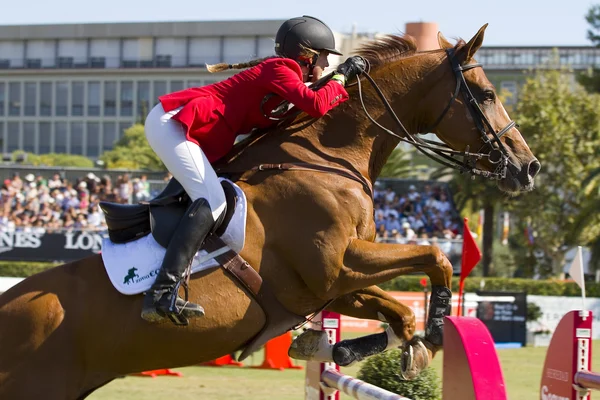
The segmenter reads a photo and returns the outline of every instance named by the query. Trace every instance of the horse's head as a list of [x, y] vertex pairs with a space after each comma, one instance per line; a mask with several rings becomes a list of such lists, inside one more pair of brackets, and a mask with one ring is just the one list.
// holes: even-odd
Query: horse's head
[[522, 136], [516, 124], [510, 119], [494, 87], [487, 78], [480, 64], [475, 63], [474, 55], [482, 44], [487, 23], [475, 35], [468, 43], [461, 41], [455, 46], [449, 43], [440, 32], [438, 39], [441, 48], [446, 51], [447, 59], [442, 62], [442, 83], [435, 84], [424, 100], [429, 104], [430, 113], [428, 122], [432, 127], [429, 131], [434, 132], [443, 142], [454, 150], [461, 152], [465, 151], [476, 155], [463, 157], [475, 173], [497, 179], [499, 188], [505, 192], [514, 193], [533, 189], [534, 179], [541, 166]]

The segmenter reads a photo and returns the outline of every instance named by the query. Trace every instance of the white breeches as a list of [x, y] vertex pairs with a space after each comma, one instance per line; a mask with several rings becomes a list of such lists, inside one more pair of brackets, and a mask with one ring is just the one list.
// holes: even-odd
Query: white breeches
[[145, 123], [145, 133], [149, 144], [175, 178], [183, 187], [192, 200], [203, 198], [207, 200], [211, 208], [215, 221], [226, 208], [226, 198], [217, 176], [204, 153], [198, 145], [186, 139], [184, 126], [171, 118], [178, 113], [179, 109], [166, 113], [159, 102], [147, 116]]

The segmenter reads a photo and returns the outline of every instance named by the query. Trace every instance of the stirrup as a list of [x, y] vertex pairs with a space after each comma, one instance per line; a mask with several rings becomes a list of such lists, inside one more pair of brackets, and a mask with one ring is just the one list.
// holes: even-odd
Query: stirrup
[[188, 326], [189, 322], [188, 318], [183, 315], [183, 308], [189, 303], [188, 298], [188, 286], [184, 283], [184, 291], [185, 295], [184, 299], [185, 303], [182, 308], [178, 308], [176, 304], [177, 302], [179, 289], [184, 282], [182, 278], [176, 285], [173, 290], [167, 314], [168, 318], [177, 326]]

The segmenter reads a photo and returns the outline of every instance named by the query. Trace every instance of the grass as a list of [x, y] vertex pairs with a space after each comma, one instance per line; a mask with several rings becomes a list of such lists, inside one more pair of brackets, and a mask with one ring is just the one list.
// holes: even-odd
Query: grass
[[[304, 370], [295, 370], [277, 371], [248, 368], [222, 367], [188, 367], [175, 370], [184, 373], [184, 378], [170, 377], [149, 378], [145, 377], [128, 377], [116, 380], [99, 390], [88, 398], [92, 400], [149, 400], [158, 399], [162, 400], [171, 398], [179, 400], [234, 400], [238, 399], [249, 400], [304, 400]], [[510, 400], [528, 400], [539, 398], [539, 387], [543, 365], [547, 348], [535, 348], [530, 347], [522, 349], [504, 349], [498, 351], [507, 386]], [[442, 357], [438, 357], [434, 361], [433, 366], [441, 379], [442, 371]], [[344, 373], [355, 376], [361, 366], [357, 365], [352, 367], [342, 369]], [[258, 365], [262, 360], [262, 355], [257, 355], [245, 365]], [[593, 363], [593, 370], [600, 370], [600, 358]], [[341, 399], [349, 399], [349, 397], [342, 395]], [[600, 346], [600, 341], [595, 341], [596, 346]]]

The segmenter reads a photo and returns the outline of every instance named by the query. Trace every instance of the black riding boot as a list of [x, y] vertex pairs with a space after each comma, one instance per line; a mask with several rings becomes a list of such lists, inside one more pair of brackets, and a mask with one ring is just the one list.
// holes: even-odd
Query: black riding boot
[[169, 317], [176, 325], [187, 325], [187, 318], [204, 317], [204, 309], [199, 305], [185, 301], [178, 296], [177, 290], [182, 282], [184, 273], [215, 223], [207, 200], [200, 198], [191, 204], [182, 218], [169, 244], [159, 273], [152, 287], [145, 295], [141, 317], [150, 322], [157, 322]]

